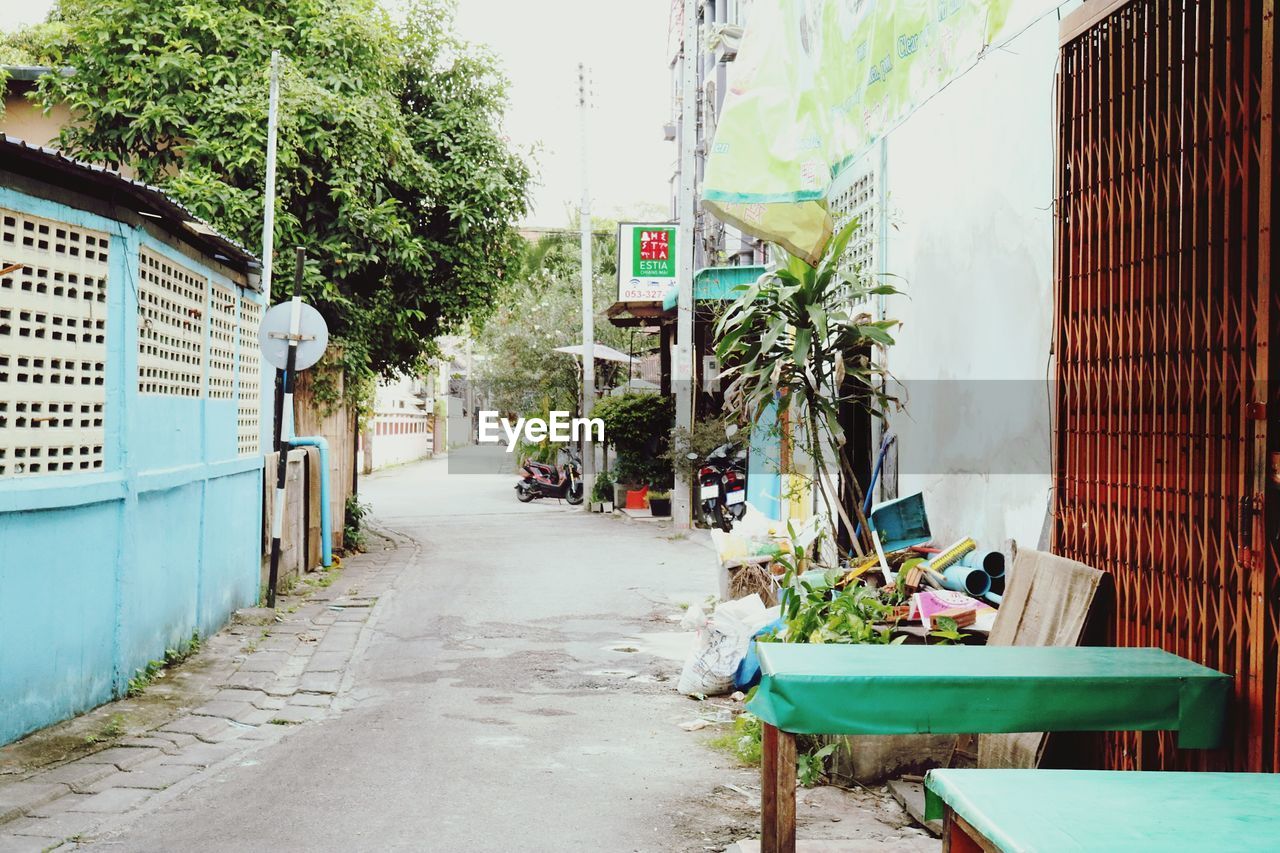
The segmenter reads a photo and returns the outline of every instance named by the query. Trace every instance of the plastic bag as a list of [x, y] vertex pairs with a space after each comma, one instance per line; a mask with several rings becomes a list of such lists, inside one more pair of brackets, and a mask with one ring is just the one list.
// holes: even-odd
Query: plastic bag
[[720, 604], [699, 631], [695, 647], [686, 661], [677, 685], [678, 692], [692, 696], [703, 695], [708, 696], [725, 694], [734, 690], [734, 676], [747, 651], [750, 640], [760, 628], [777, 616], [777, 609], [766, 609], [758, 594], [753, 594], [744, 598]]
[[740, 691], [745, 691], [759, 682], [760, 678], [760, 666], [758, 656], [756, 652], [757, 638], [763, 634], [781, 629], [784, 623], [780, 615], [755, 632], [749, 642], [746, 653], [735, 672], [734, 679], [735, 688]]

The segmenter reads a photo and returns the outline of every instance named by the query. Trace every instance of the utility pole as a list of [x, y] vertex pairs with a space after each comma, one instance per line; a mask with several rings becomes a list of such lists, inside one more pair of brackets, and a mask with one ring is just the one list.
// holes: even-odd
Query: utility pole
[[[267, 608], [275, 609], [276, 604], [278, 573], [281, 556], [283, 519], [285, 506], [288, 457], [293, 445], [284, 439], [283, 417], [278, 417], [274, 433], [274, 443], [277, 456], [277, 472], [272, 521], [272, 535], [267, 593]], [[299, 245], [296, 249], [296, 263], [289, 322], [287, 359], [279, 384], [282, 394], [279, 400], [291, 412], [296, 379], [298, 346], [301, 340], [302, 299], [301, 290], [305, 267], [305, 249]], [[323, 507], [322, 511], [328, 512], [329, 507]]]
[[264, 221], [262, 241], [262, 288], [267, 306], [271, 304], [271, 291], [273, 268], [273, 259], [277, 141], [279, 89], [279, 51], [275, 49], [272, 53], [270, 68], [268, 126], [266, 161], [266, 173], [264, 193]]
[[[693, 390], [693, 340], [694, 326], [693, 283], [695, 208], [695, 149], [697, 144], [698, 118], [697, 64], [698, 52], [697, 0], [684, 0], [681, 69], [680, 179], [678, 197], [677, 284], [678, 288], [676, 349], [672, 363], [672, 376], [675, 387], [675, 428], [689, 431], [692, 427], [694, 397]], [[691, 484], [687, 475], [677, 466], [673, 503], [673, 527], [686, 530], [692, 526]]]
[[[579, 62], [579, 101], [581, 120], [582, 197], [580, 210], [581, 244], [582, 320], [582, 417], [590, 419], [594, 404], [594, 311], [588, 152], [588, 103], [585, 67]], [[589, 427], [583, 439], [582, 462], [583, 489], [585, 497], [582, 505], [585, 511], [590, 511], [590, 500], [595, 480], [595, 453]]]

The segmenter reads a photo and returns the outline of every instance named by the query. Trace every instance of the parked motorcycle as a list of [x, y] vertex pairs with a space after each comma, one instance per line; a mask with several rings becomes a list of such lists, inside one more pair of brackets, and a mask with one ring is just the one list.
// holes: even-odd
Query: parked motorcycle
[[713, 450], [700, 465], [698, 471], [700, 504], [704, 523], [727, 532], [731, 531], [733, 524], [744, 516], [746, 508], [747, 467], [748, 449], [745, 444], [731, 440]]
[[581, 478], [581, 461], [575, 448], [569, 447], [564, 451], [569, 460], [562, 466], [552, 466], [532, 460], [526, 460], [521, 467], [521, 479], [515, 486], [518, 501], [524, 503], [541, 498], [550, 498], [567, 501], [571, 505], [580, 505], [584, 500], [583, 484]]

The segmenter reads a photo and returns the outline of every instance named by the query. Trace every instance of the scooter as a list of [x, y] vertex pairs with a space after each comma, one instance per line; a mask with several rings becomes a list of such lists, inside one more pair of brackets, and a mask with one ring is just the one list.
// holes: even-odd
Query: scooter
[[699, 467], [699, 497], [704, 522], [717, 527], [726, 532], [730, 532], [734, 522], [742, 519], [746, 509], [747, 464], [748, 450], [744, 444], [731, 441], [712, 451]]
[[570, 447], [565, 450], [569, 462], [559, 468], [527, 459], [523, 464], [521, 470], [522, 479], [515, 485], [517, 499], [524, 504], [543, 497], [567, 501], [571, 505], [580, 505], [584, 499], [580, 460], [576, 451]]

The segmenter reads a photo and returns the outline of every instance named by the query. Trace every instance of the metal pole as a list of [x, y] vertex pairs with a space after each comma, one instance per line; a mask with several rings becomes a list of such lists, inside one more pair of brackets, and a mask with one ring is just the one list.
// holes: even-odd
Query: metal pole
[[[282, 440], [281, 433], [284, 416], [277, 419], [275, 442], [278, 455], [275, 500], [273, 504], [272, 533], [272, 542], [267, 597], [267, 606], [273, 609], [276, 605], [276, 589], [278, 578], [286, 487], [288, 455], [292, 445]], [[305, 260], [305, 248], [297, 247], [289, 338], [289, 346], [283, 381], [282, 407], [286, 413], [291, 412], [296, 368], [297, 347], [299, 342], [302, 304], [301, 289]]]
[[262, 288], [267, 306], [271, 304], [271, 291], [273, 271], [275, 200], [279, 88], [279, 50], [272, 52], [270, 71], [267, 149], [266, 158], [266, 174], [264, 194], [264, 220], [262, 240]]
[[[579, 100], [581, 123], [582, 198], [580, 212], [581, 246], [582, 316], [582, 417], [590, 418], [594, 404], [594, 310], [588, 154], [588, 111], [585, 67], [579, 62]], [[582, 505], [585, 511], [590, 511], [590, 498], [595, 479], [595, 454], [589, 427], [583, 439], [582, 464], [583, 489], [586, 496]]]
[[[692, 428], [693, 410], [693, 336], [694, 326], [693, 297], [695, 198], [695, 153], [698, 131], [697, 104], [697, 63], [698, 53], [697, 0], [684, 0], [681, 70], [681, 121], [678, 211], [679, 230], [676, 250], [679, 258], [677, 274], [678, 297], [677, 306], [676, 350], [672, 366], [672, 376], [675, 386], [675, 427], [687, 431]], [[691, 487], [688, 475], [677, 465], [673, 503], [673, 527], [686, 530], [692, 523]]]

